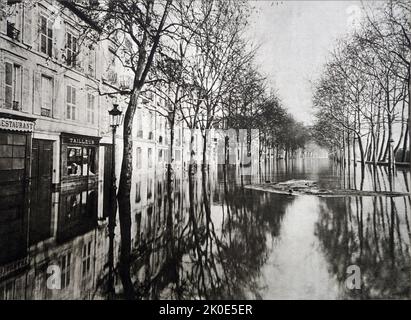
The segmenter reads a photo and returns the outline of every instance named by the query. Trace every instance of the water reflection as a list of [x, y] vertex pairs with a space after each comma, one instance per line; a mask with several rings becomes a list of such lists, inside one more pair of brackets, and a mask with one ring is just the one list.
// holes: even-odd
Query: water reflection
[[[135, 185], [132, 207], [132, 258], [131, 271], [137, 299], [144, 299], [325, 299], [410, 298], [411, 271], [410, 250], [410, 226], [409, 219], [410, 197], [356, 197], [322, 198], [307, 196], [295, 197], [247, 190], [242, 187], [253, 182], [280, 181], [292, 179], [307, 179], [319, 181], [321, 187], [330, 188], [347, 187], [368, 190], [409, 191], [409, 171], [398, 171], [390, 175], [385, 168], [366, 167], [366, 171], [355, 170], [356, 176], [349, 176], [336, 165], [326, 160], [307, 159], [298, 161], [279, 161], [259, 170], [257, 174], [241, 176], [242, 168], [224, 167], [205, 173], [199, 171], [192, 175], [182, 168], [175, 168], [169, 176], [166, 171], [139, 176]], [[113, 287], [115, 291], [108, 296], [110, 279], [108, 259], [109, 241], [107, 226], [103, 224], [92, 224], [94, 211], [92, 192], [84, 193], [90, 204], [78, 207], [71, 205], [78, 197], [69, 194], [65, 202], [73, 212], [91, 212], [87, 228], [83, 225], [77, 227], [75, 222], [65, 224], [61, 243], [50, 243], [31, 250], [25, 258], [25, 264], [0, 282], [0, 298], [68, 299], [75, 298], [91, 299], [122, 298], [122, 288], [117, 266], [120, 246], [119, 231], [116, 227], [113, 248]], [[62, 267], [62, 290], [47, 290], [47, 267], [53, 263]], [[359, 265], [361, 272], [362, 290], [350, 290], [346, 288], [347, 268], [351, 265]]]

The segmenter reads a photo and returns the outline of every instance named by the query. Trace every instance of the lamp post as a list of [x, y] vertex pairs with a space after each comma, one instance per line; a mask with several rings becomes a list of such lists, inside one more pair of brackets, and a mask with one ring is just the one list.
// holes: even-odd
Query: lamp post
[[109, 250], [108, 263], [109, 267], [108, 288], [109, 299], [113, 298], [115, 292], [114, 285], [114, 280], [113, 276], [114, 272], [114, 232], [116, 224], [116, 219], [117, 203], [116, 194], [117, 186], [116, 188], [115, 157], [115, 137], [117, 129], [120, 126], [122, 118], [122, 111], [118, 109], [119, 104], [113, 104], [113, 110], [108, 111], [110, 118], [110, 126], [112, 129], [112, 158], [111, 187], [110, 194], [111, 210], [110, 210], [108, 227], [109, 235]]

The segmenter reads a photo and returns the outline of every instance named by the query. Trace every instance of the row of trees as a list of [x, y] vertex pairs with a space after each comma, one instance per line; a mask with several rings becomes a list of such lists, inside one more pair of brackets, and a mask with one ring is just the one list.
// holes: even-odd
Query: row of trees
[[[194, 162], [194, 133], [200, 128], [203, 138], [203, 166], [207, 164], [208, 131], [214, 127], [241, 129], [261, 128], [264, 146], [276, 147], [278, 153], [281, 148], [290, 152], [303, 145], [303, 126], [295, 122], [282, 106], [275, 94], [267, 94], [265, 80], [256, 69], [254, 62], [255, 50], [243, 37], [250, 8], [247, 1], [229, 0], [225, 1], [187, 0], [141, 0], [65, 1], [61, 0], [62, 4], [79, 14], [85, 23], [83, 37], [96, 42], [108, 41], [112, 52], [131, 79], [131, 85], [127, 88], [112, 88], [110, 94], [123, 96], [128, 105], [125, 113], [123, 127], [123, 150], [118, 195], [121, 247], [119, 269], [126, 298], [133, 298], [135, 295], [130, 275], [131, 243], [131, 210], [130, 199], [133, 165], [133, 147], [132, 130], [136, 111], [143, 96], [150, 90], [167, 102], [155, 110], [167, 119], [170, 136], [169, 164], [172, 164], [175, 125], [181, 120], [191, 131], [191, 146], [190, 173]], [[168, 194], [172, 200], [172, 167], [168, 171]], [[174, 201], [168, 201], [171, 212]], [[290, 134], [290, 130], [296, 130], [298, 134]]]
[[409, 124], [407, 120], [410, 109], [410, 35], [411, 27], [409, 17], [411, 13], [411, 5], [406, 0], [390, 0], [383, 5], [372, 9], [364, 8], [365, 16], [359, 28], [346, 38], [341, 39], [333, 52], [330, 60], [325, 66], [321, 79], [315, 84], [314, 103], [316, 110], [316, 122], [313, 128], [313, 134], [321, 145], [329, 148], [335, 158], [345, 163], [360, 159], [363, 167], [366, 162], [374, 164], [385, 163], [392, 168], [396, 160], [403, 162], [408, 161], [406, 157], [409, 146]]

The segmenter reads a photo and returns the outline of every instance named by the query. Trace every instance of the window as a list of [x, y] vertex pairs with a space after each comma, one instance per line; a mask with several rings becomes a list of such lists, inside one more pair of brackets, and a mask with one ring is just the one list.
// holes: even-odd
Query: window
[[61, 288], [63, 289], [69, 286], [70, 282], [71, 256], [71, 252], [68, 252], [61, 257], [60, 265], [61, 269]]
[[52, 23], [49, 19], [44, 16], [40, 16], [40, 52], [46, 54], [50, 57], [52, 57], [53, 39], [53, 34]]
[[96, 174], [96, 149], [93, 147], [67, 146], [67, 176], [88, 176]]
[[53, 89], [53, 85], [52, 78], [46, 76], [42, 76], [41, 79], [41, 115], [44, 116], [50, 117], [51, 115], [52, 105]]
[[83, 245], [82, 256], [82, 276], [83, 278], [87, 276], [90, 272], [91, 266], [91, 249], [92, 241], [91, 241], [86, 244]]
[[91, 94], [87, 94], [87, 122], [91, 124], [95, 124], [95, 111], [94, 113], [95, 107], [95, 97]]
[[150, 147], [148, 150], [148, 168], [152, 168], [153, 164], [152, 154], [152, 150]]
[[68, 32], [66, 34], [66, 64], [71, 67], [75, 67], [76, 66], [77, 56], [77, 39], [72, 33]]
[[137, 165], [137, 169], [141, 169], [142, 167], [142, 151], [141, 147], [137, 147], [137, 152], [136, 159]]
[[139, 138], [143, 138], [143, 114], [139, 109], [137, 112], [136, 122], [137, 120], [136, 130], [137, 128], [137, 137]]
[[23, 134], [0, 133], [0, 170], [24, 170], [25, 166], [27, 136]]
[[162, 162], [163, 160], [163, 151], [164, 150], [160, 149], [158, 155], [158, 162]]
[[151, 199], [152, 198], [153, 186], [153, 179], [151, 178], [149, 178], [147, 184], [147, 199]]
[[141, 181], [140, 181], [136, 183], [136, 193], [135, 202], [138, 203], [141, 201]]
[[66, 118], [70, 120], [76, 120], [76, 88], [75, 88], [71, 86], [67, 86], [67, 93], [66, 97], [67, 107], [67, 111]]
[[149, 131], [148, 135], [149, 134], [148, 138], [149, 140], [153, 140], [154, 138], [153, 132], [154, 126], [154, 117], [153, 112], [149, 112]]
[[87, 63], [88, 67], [86, 71], [87, 71], [87, 74], [93, 77], [95, 77], [96, 63], [96, 52], [94, 48], [90, 47], [89, 46], [88, 52], [88, 56]]
[[9, 6], [7, 20], [7, 36], [15, 40], [20, 41], [21, 39], [22, 16], [21, 11], [22, 13], [21, 7], [17, 2], [16, 4], [12, 5]]
[[108, 82], [112, 84], [116, 84], [118, 80], [118, 75], [116, 71], [116, 53], [115, 49], [110, 48], [108, 52], [107, 71], [107, 78]]
[[6, 72], [5, 75], [5, 108], [10, 109], [17, 110], [21, 110], [22, 83], [22, 70], [21, 66], [13, 63], [6, 62], [5, 65]]
[[181, 151], [179, 150], [175, 150], [175, 160], [177, 161], [181, 161]]

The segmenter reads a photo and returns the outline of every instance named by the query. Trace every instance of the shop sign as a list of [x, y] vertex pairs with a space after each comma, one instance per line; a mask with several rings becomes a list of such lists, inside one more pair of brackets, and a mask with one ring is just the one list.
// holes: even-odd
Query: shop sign
[[20, 120], [4, 118], [0, 118], [0, 129], [7, 130], [17, 131], [26, 132], [33, 132], [34, 128], [34, 122]]

